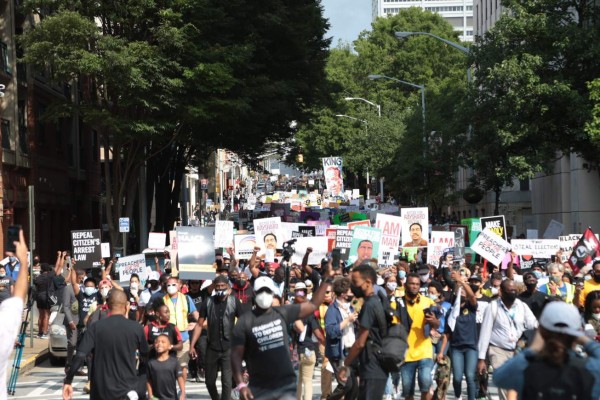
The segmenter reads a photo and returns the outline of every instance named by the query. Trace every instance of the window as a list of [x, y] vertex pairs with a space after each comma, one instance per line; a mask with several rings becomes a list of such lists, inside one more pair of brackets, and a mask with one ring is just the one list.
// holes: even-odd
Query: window
[[528, 179], [523, 179], [519, 181], [519, 190], [522, 191], [529, 191], [530, 189], [530, 180]]
[[2, 145], [3, 148], [9, 150], [11, 149], [10, 140], [10, 121], [5, 119], [1, 119], [0, 126], [1, 124]]
[[27, 154], [28, 152], [28, 142], [26, 120], [26, 102], [22, 100], [18, 102], [18, 124], [19, 146], [22, 153]]
[[96, 130], [92, 130], [92, 147], [93, 161], [98, 161], [99, 157], [99, 151], [98, 134]]
[[0, 67], [3, 72], [10, 75], [12, 72], [10, 63], [9, 58], [9, 54], [8, 47], [6, 43], [0, 42]]

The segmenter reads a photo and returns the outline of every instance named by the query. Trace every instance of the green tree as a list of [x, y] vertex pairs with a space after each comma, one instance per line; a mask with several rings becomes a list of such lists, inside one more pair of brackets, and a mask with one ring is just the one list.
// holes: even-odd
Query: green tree
[[600, 24], [598, 3], [584, 0], [509, 0], [502, 3], [507, 10], [491, 30], [477, 40], [470, 61], [474, 64], [476, 84], [463, 109], [473, 125], [473, 133], [468, 156], [484, 189], [495, 190], [498, 197], [503, 185], [511, 185], [514, 178], [524, 178], [549, 169], [559, 153], [574, 152], [582, 156], [596, 169], [600, 160], [600, 143], [594, 138], [593, 129], [585, 130], [586, 123], [592, 128], [590, 93], [587, 84], [598, 77], [600, 66]]

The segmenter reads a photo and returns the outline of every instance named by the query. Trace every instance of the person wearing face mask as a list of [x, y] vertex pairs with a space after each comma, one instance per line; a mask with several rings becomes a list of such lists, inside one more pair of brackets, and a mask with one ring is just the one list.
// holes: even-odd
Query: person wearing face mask
[[592, 278], [587, 280], [583, 283], [583, 287], [578, 287], [575, 296], [575, 305], [581, 308], [585, 305], [588, 294], [594, 291], [600, 290], [600, 259], [598, 259], [593, 262], [591, 272]]
[[151, 301], [151, 297], [161, 292], [161, 286], [159, 282], [160, 280], [160, 275], [157, 271], [153, 271], [148, 274], [148, 278], [146, 282], [146, 286], [147, 288], [142, 291], [139, 297], [139, 307], [146, 307]]
[[[358, 318], [358, 314], [352, 304], [354, 296], [350, 288], [351, 282], [349, 278], [343, 277], [334, 280], [332, 289], [335, 295], [335, 300], [327, 310], [325, 317], [325, 327], [326, 335], [325, 354], [332, 366], [336, 373], [343, 365], [344, 360], [355, 341], [355, 322]], [[344, 383], [341, 382], [331, 395], [330, 399], [334, 400], [343, 398], [352, 399], [356, 397], [358, 393], [358, 389], [356, 377]]]
[[569, 304], [573, 303], [575, 295], [575, 289], [574, 285], [563, 281], [564, 269], [563, 265], [558, 263], [552, 263], [546, 266], [550, 282], [538, 288], [541, 292], [564, 301]]
[[110, 292], [113, 288], [111, 281], [105, 279], [101, 281], [98, 285], [99, 289], [98, 293], [100, 294], [99, 301], [91, 305], [87, 315], [84, 320], [84, 324], [88, 326], [92, 323], [107, 316], [108, 310], [107, 298], [108, 298]]
[[[204, 381], [205, 377], [205, 358], [207, 346], [207, 330], [203, 329], [199, 339], [197, 340], [195, 350], [197, 357], [189, 360], [188, 368], [191, 379], [199, 383]], [[198, 311], [201, 307], [202, 303], [206, 301], [210, 296], [209, 289], [212, 284], [212, 280], [203, 281], [204, 283], [199, 280], [189, 280], [188, 283], [189, 290], [187, 294], [192, 300]]]
[[239, 272], [237, 278], [233, 284], [232, 288], [232, 292], [233, 296], [239, 300], [242, 304], [246, 312], [252, 308], [252, 302], [254, 295], [253, 291], [252, 286], [249, 281], [248, 276], [245, 272]]
[[484, 286], [482, 293], [489, 297], [493, 300], [498, 299], [500, 292], [500, 286], [503, 280], [501, 273], [497, 272], [492, 274], [491, 279]]
[[[515, 283], [510, 279], [505, 279], [500, 286], [500, 298], [493, 301], [485, 311], [478, 344], [478, 362], [477, 369], [479, 374], [483, 375], [487, 368], [485, 360], [488, 356], [494, 371], [513, 356], [519, 340], [525, 330], [537, 328], [538, 322], [529, 307], [517, 298], [517, 291]], [[507, 400], [507, 391], [503, 389], [499, 390], [500, 400]]]
[[417, 270], [417, 273], [419, 276], [421, 284], [420, 287], [420, 292], [423, 296], [427, 296], [428, 292], [427, 289], [432, 279], [431, 278], [431, 270], [428, 265], [420, 265]]
[[[167, 295], [162, 298], [164, 303], [168, 306], [170, 314], [170, 322], [174, 324], [178, 328], [181, 333], [183, 342], [183, 349], [177, 353], [177, 357], [183, 372], [184, 381], [187, 381], [187, 367], [190, 349], [189, 334], [188, 328], [192, 329], [187, 319], [198, 320], [198, 312], [193, 302], [189, 296], [180, 292], [181, 284], [178, 278], [172, 277], [168, 277], [166, 284]], [[227, 277], [223, 277], [227, 282]]]
[[[231, 354], [231, 345], [235, 320], [243, 313], [241, 303], [235, 296], [231, 295], [231, 290], [227, 277], [219, 275], [213, 280], [214, 288], [213, 295], [200, 305], [199, 319], [191, 335], [190, 354], [191, 358], [197, 358], [196, 345], [204, 328], [206, 320], [207, 340], [208, 344], [205, 357], [205, 380], [208, 391], [213, 400], [230, 400], [232, 385]], [[221, 370], [222, 395], [219, 396], [216, 383], [218, 370]]]
[[124, 290], [128, 298], [130, 306], [128, 318], [132, 320], [137, 321], [141, 321], [142, 317], [142, 312], [139, 306], [139, 298], [141, 293], [140, 284], [140, 280], [138, 275], [134, 273], [130, 278], [129, 287]]
[[600, 290], [596, 290], [589, 293], [586, 299], [584, 306], [584, 312], [583, 316], [586, 323], [591, 325], [595, 331], [596, 341], [600, 336]]
[[538, 282], [536, 275], [532, 272], [526, 272], [523, 276], [523, 280], [526, 290], [519, 294], [518, 298], [526, 304], [527, 304], [533, 313], [537, 320], [540, 316], [544, 307], [550, 300], [549, 296], [545, 293], [538, 290], [537, 287]]
[[[323, 281], [311, 300], [300, 304], [291, 304], [273, 308], [273, 298], [278, 289], [273, 280], [266, 277], [258, 277], [254, 282], [255, 301], [256, 306], [252, 311], [241, 315], [234, 328], [231, 355], [234, 378], [242, 400], [253, 399], [286, 400], [296, 400], [296, 386], [297, 378], [291, 361], [287, 328], [290, 324], [299, 319], [303, 319], [314, 313], [325, 298], [325, 292], [330, 288], [332, 275], [330, 262], [324, 268]], [[243, 379], [242, 364], [244, 359], [251, 379], [247, 385]]]

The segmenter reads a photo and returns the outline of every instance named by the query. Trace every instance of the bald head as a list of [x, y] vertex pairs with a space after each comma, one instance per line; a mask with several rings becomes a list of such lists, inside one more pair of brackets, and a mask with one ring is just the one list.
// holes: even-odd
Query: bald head
[[112, 289], [107, 300], [109, 308], [113, 313], [117, 310], [127, 310], [128, 300], [127, 296], [123, 290]]

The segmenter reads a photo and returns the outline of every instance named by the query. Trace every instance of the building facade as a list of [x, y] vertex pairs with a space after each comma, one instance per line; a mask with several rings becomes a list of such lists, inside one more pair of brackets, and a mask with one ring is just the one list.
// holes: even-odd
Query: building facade
[[[34, 254], [39, 254], [43, 261], [54, 262], [57, 250], [70, 249], [70, 230], [100, 228], [100, 201], [98, 133], [84, 125], [77, 115], [67, 118], [52, 119], [44, 118], [49, 107], [56, 100], [78, 101], [80, 88], [76, 85], [50, 83], [48, 71], [34, 71], [32, 67], [16, 60], [24, 55], [16, 40], [28, 24], [35, 23], [34, 17], [21, 14], [15, 1], [0, 1], [0, 48], [1, 52], [0, 83], [5, 86], [5, 96], [0, 98], [1, 150], [1, 167], [0, 231], [3, 238], [9, 225], [21, 225], [29, 239], [30, 233], [29, 199], [28, 188], [33, 187], [35, 208], [34, 223]], [[0, 237], [0, 248], [3, 254], [4, 240]]]
[[373, 0], [374, 17], [385, 17], [389, 15], [394, 15], [399, 13], [401, 9], [416, 7], [439, 14], [452, 25], [455, 31], [459, 32], [460, 40], [466, 42], [473, 41], [473, 36], [474, 32], [473, 25], [473, 0]]

